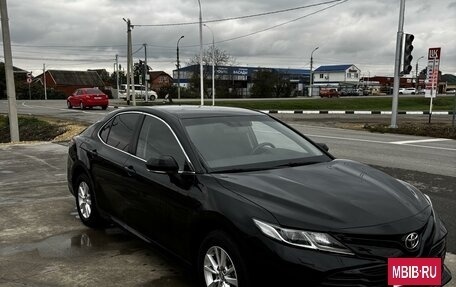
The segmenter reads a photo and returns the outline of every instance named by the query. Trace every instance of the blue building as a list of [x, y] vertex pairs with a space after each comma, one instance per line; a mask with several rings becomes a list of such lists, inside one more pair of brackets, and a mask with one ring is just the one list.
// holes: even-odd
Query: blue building
[[[294, 86], [294, 91], [304, 91], [304, 85], [309, 85], [310, 74], [310, 70], [306, 69], [294, 69], [276, 68], [254, 67], [226, 66], [215, 67], [215, 78], [218, 84], [222, 81], [224, 86], [234, 90], [235, 90], [239, 97], [250, 97], [250, 90], [253, 85], [253, 81], [257, 72], [261, 71], [273, 71], [281, 74], [283, 78], [288, 79]], [[179, 69], [180, 79], [180, 85], [183, 87], [188, 87], [191, 80], [194, 74], [199, 74], [200, 65], [192, 65]], [[207, 79], [212, 80], [212, 66], [205, 66], [203, 72], [208, 74]], [[173, 70], [174, 83], [177, 85], [177, 81], [178, 77], [177, 70]]]

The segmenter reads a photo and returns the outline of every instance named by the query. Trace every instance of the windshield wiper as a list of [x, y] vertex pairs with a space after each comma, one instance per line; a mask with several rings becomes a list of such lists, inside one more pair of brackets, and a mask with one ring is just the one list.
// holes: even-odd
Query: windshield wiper
[[239, 168], [227, 169], [217, 170], [212, 173], [236, 173], [245, 172], [258, 171], [265, 170], [273, 168], [274, 167], [262, 168], [257, 167], [253, 168]]
[[305, 162], [293, 162], [279, 165], [275, 166], [275, 168], [282, 167], [294, 167], [299, 166], [310, 165], [314, 164], [321, 163], [321, 161], [309, 161]]

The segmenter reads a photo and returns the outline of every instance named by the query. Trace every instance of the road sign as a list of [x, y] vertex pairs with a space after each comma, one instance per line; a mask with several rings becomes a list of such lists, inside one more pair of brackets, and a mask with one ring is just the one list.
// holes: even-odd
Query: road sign
[[428, 55], [427, 75], [425, 91], [425, 97], [430, 98], [435, 98], [437, 93], [438, 85], [438, 76], [439, 68], [441, 53], [441, 48], [439, 47], [437, 48], [429, 48]]
[[27, 74], [27, 82], [29, 85], [32, 81], [32, 75], [29, 71]]

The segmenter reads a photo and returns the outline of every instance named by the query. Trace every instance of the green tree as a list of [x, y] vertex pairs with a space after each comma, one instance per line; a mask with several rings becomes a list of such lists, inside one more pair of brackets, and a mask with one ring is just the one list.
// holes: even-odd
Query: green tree
[[281, 74], [274, 70], [266, 69], [261, 69], [253, 76], [254, 80], [253, 81], [254, 84], [251, 90], [251, 96], [256, 98], [260, 98], [262, 97], [266, 98], [275, 97], [290, 97], [292, 93], [292, 86], [286, 74]]

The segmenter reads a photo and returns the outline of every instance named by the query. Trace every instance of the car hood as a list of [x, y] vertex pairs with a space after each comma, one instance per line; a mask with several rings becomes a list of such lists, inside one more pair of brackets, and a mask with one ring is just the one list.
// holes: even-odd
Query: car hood
[[337, 231], [362, 228], [367, 229], [377, 226], [382, 225], [382, 232], [401, 232], [401, 226], [407, 229], [421, 227], [430, 214], [430, 205], [422, 193], [405, 183], [399, 181], [380, 171], [363, 164], [347, 160], [332, 160], [334, 161], [295, 167], [290, 167], [250, 172], [217, 174], [214, 175], [224, 187], [248, 199], [267, 210], [274, 215], [280, 225], [295, 228], [314, 230]]

